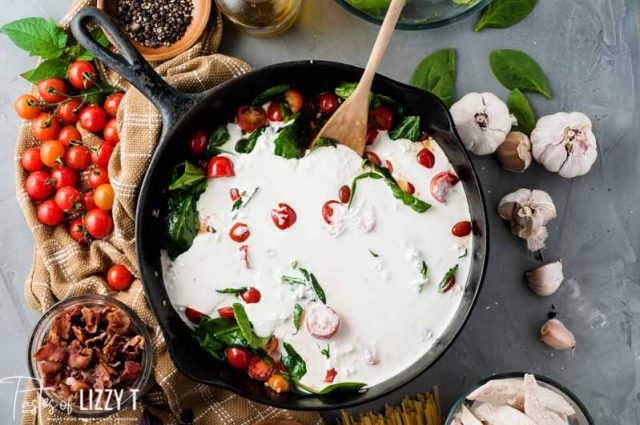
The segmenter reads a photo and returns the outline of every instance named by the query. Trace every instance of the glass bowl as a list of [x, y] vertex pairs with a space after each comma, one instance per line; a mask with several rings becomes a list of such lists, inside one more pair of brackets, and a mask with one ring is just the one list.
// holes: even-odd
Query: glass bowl
[[[555, 381], [542, 375], [534, 374], [536, 380], [540, 386], [553, 391], [562, 396], [575, 410], [576, 414], [569, 418], [569, 425], [594, 425], [595, 423], [590, 414], [584, 405], [575, 394], [562, 385]], [[466, 397], [475, 390], [489, 381], [495, 380], [515, 378], [524, 379], [525, 372], [512, 372], [510, 373], [498, 374], [486, 378], [476, 384], [471, 388], [456, 401], [450, 411], [444, 425], [452, 425], [455, 414], [460, 410], [462, 404], [466, 402]]]
[[[132, 405], [140, 396], [151, 375], [153, 367], [153, 355], [151, 347], [151, 337], [146, 325], [134, 311], [126, 305], [112, 297], [96, 294], [85, 294], [68, 298], [57, 303], [47, 310], [37, 323], [31, 336], [28, 349], [28, 357], [27, 362], [31, 376], [40, 395], [46, 399], [47, 406], [53, 406], [73, 416], [90, 417], [99, 417], [109, 415]], [[110, 306], [115, 307], [124, 312], [130, 318], [132, 332], [144, 338], [144, 348], [142, 352], [142, 370], [136, 381], [131, 384], [128, 391], [124, 391], [118, 407], [113, 396], [105, 408], [96, 408], [90, 405], [86, 407], [87, 400], [83, 409], [77, 404], [70, 403], [57, 397], [54, 392], [44, 387], [41, 370], [34, 356], [47, 337], [52, 325], [53, 320], [59, 313], [68, 308], [77, 306]]]
[[[409, 30], [419, 30], [435, 28], [451, 24], [468, 16], [486, 7], [493, 0], [478, 0], [472, 1], [468, 4], [457, 4], [452, 0], [408, 0], [404, 8], [397, 26], [398, 29]], [[352, 14], [378, 25], [382, 23], [386, 9], [376, 12], [371, 13], [358, 9], [354, 5], [362, 2], [362, 0], [336, 0], [336, 2]]]

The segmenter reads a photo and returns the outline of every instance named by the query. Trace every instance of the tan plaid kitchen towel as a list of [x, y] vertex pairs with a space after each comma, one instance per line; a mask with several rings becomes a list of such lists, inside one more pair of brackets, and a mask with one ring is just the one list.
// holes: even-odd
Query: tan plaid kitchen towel
[[[164, 340], [153, 315], [146, 302], [141, 282], [137, 279], [128, 291], [113, 294], [106, 285], [104, 278], [107, 268], [114, 264], [123, 264], [137, 276], [134, 223], [136, 193], [158, 139], [161, 127], [160, 116], [153, 106], [139, 93], [113, 72], [100, 68], [102, 78], [126, 91], [118, 116], [118, 127], [121, 140], [114, 152], [109, 165], [109, 174], [115, 193], [113, 212], [115, 230], [108, 239], [95, 241], [88, 247], [80, 245], [70, 238], [65, 227], [48, 228], [37, 221], [35, 205], [30, 201], [24, 189], [26, 173], [19, 164], [19, 155], [25, 148], [39, 144], [31, 135], [31, 126], [25, 122], [21, 128], [16, 145], [16, 190], [18, 199], [35, 240], [32, 268], [25, 285], [26, 300], [31, 307], [43, 312], [58, 300], [82, 293], [110, 294], [133, 308], [150, 327], [155, 360], [152, 387], [142, 398], [141, 403], [168, 424], [182, 423], [248, 425], [262, 419], [293, 419], [309, 425], [323, 423], [317, 413], [291, 412], [254, 403], [226, 391], [194, 382], [177, 371], [170, 359]], [[196, 45], [183, 54], [167, 62], [154, 64], [157, 71], [173, 85], [181, 90], [194, 92], [204, 90], [249, 71], [250, 67], [243, 61], [216, 53], [222, 34], [222, 18], [217, 12], [212, 14], [208, 28]], [[58, 411], [34, 407], [38, 405], [35, 390], [26, 394], [22, 420], [23, 424], [63, 424], [86, 423]], [[143, 411], [139, 406], [136, 411], [129, 409], [106, 418], [88, 422], [101, 424], [138, 423]], [[68, 29], [70, 19], [78, 9], [94, 4], [96, 0], [75, 0], [61, 24]], [[83, 133], [84, 141], [90, 145], [100, 142], [95, 136]], [[86, 186], [86, 174], [82, 181]]]

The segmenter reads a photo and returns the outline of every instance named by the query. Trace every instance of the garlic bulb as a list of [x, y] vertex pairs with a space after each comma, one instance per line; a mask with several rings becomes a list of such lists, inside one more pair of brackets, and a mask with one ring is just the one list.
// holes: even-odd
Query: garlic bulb
[[530, 166], [532, 158], [531, 151], [531, 142], [526, 134], [519, 132], [510, 132], [507, 136], [505, 141], [499, 146], [496, 152], [498, 159], [505, 170], [513, 172], [523, 172]]
[[479, 156], [493, 153], [504, 141], [511, 128], [511, 118], [507, 105], [492, 93], [470, 93], [466, 95], [452, 106], [450, 111], [458, 131], [466, 148]]
[[585, 114], [578, 112], [567, 113], [562, 112], [543, 117], [538, 120], [536, 127], [531, 134], [531, 138], [533, 157], [550, 171], [555, 172], [566, 178], [570, 178], [586, 174], [591, 168], [597, 157], [597, 147], [595, 135], [592, 131], [592, 124], [590, 120]]
[[499, 203], [498, 212], [501, 218], [510, 222], [511, 230], [513, 234], [527, 241], [529, 251], [536, 251], [544, 248], [546, 239], [548, 235], [545, 225], [554, 218], [556, 217], [556, 208], [551, 198], [546, 192], [539, 190], [520, 189], [503, 197]]
[[564, 350], [575, 349], [576, 345], [576, 341], [572, 332], [560, 321], [556, 319], [551, 319], [544, 324], [541, 329], [541, 340], [550, 347], [559, 350]]
[[564, 278], [562, 264], [560, 260], [555, 262], [549, 263], [530, 271], [526, 273], [526, 277], [531, 290], [538, 295], [545, 297], [554, 294], [560, 286]]

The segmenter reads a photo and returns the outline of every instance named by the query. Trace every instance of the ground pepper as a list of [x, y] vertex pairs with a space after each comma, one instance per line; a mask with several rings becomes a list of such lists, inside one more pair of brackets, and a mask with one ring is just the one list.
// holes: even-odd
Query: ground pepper
[[120, 0], [117, 4], [117, 14], [121, 25], [131, 38], [147, 47], [154, 48], [171, 45], [182, 37], [191, 21], [193, 9], [193, 0]]

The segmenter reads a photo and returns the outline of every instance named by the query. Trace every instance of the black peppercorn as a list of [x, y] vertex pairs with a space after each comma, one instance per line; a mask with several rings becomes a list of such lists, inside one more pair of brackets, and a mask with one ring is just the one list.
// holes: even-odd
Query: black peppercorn
[[117, 15], [121, 25], [131, 38], [147, 47], [156, 48], [173, 44], [183, 36], [192, 19], [193, 5], [193, 0], [119, 0], [117, 6]]

